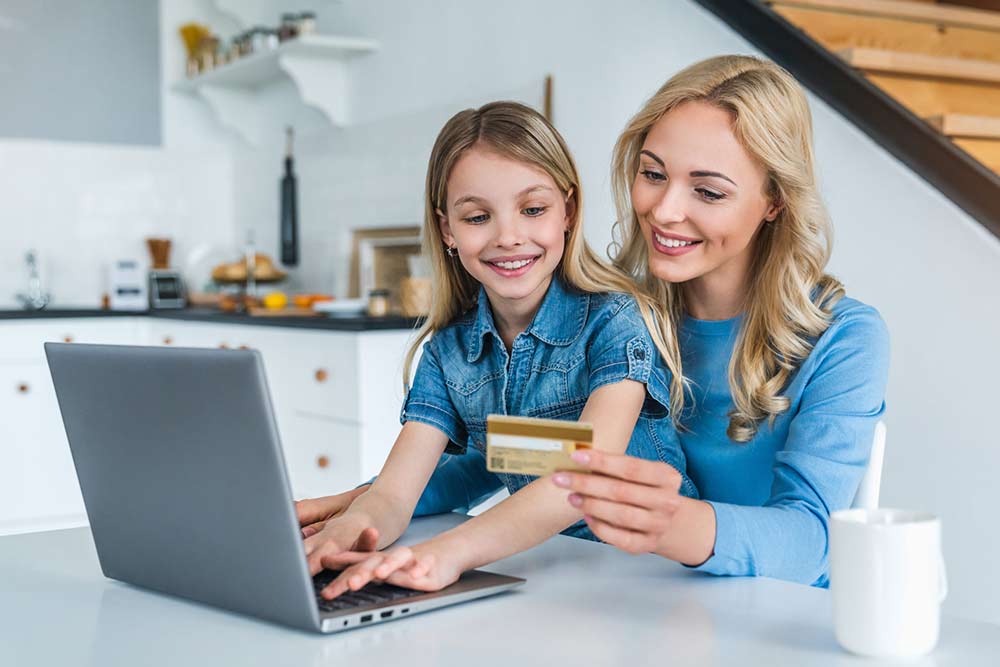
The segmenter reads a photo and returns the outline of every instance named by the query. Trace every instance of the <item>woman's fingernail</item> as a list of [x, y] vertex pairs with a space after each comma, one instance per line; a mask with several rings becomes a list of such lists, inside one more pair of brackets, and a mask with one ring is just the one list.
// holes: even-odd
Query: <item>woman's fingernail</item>
[[562, 473], [558, 473], [553, 476], [553, 482], [558, 486], [565, 487], [569, 486], [570, 482], [569, 475]]
[[574, 462], [585, 465], [589, 464], [590, 460], [590, 453], [585, 451], [577, 451], [572, 454], [571, 457]]
[[579, 507], [583, 502], [581, 496], [577, 494], [572, 494], [568, 496], [568, 500], [571, 505], [575, 507]]

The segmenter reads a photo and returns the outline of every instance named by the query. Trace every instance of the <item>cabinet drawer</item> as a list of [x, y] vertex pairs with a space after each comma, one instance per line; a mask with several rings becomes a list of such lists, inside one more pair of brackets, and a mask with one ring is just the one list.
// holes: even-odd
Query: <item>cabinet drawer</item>
[[80, 318], [54, 318], [28, 322], [14, 321], [0, 323], [3, 343], [0, 347], [0, 363], [5, 362], [43, 361], [45, 357], [43, 345], [47, 342], [74, 343], [133, 344], [137, 342], [137, 326], [134, 318]]
[[0, 522], [18, 522], [25, 525], [51, 518], [83, 514], [84, 510], [75, 470], [47, 365], [43, 363], [0, 366], [0, 414], [4, 414], [0, 447]]
[[277, 418], [285, 460], [295, 499], [335, 494], [352, 488], [360, 483], [360, 431], [358, 427], [320, 418], [285, 413]]
[[330, 418], [355, 424], [359, 423], [359, 362], [356, 335], [333, 332], [314, 333], [297, 332], [285, 334], [280, 345], [261, 349], [275, 402], [282, 411]]

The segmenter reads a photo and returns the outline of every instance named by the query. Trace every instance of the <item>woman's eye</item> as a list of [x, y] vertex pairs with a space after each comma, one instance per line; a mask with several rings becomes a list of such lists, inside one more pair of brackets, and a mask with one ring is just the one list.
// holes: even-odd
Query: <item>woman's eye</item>
[[696, 191], [704, 198], [711, 201], [717, 201], [725, 198], [727, 196], [725, 194], [717, 192], [703, 188], [697, 188]]
[[486, 222], [489, 218], [488, 214], [480, 214], [463, 218], [463, 222], [464, 221], [471, 224], [481, 224]]
[[528, 207], [522, 210], [522, 213], [530, 217], [537, 217], [542, 215], [547, 209], [547, 207], [539, 206], [534, 207]]
[[661, 182], [666, 180], [665, 176], [658, 172], [646, 169], [640, 171], [640, 175], [641, 174], [648, 180], [656, 182]]

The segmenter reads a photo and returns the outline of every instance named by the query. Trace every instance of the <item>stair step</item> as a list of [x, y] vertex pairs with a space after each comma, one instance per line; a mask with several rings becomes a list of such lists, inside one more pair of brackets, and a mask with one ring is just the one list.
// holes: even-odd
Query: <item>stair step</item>
[[900, 52], [886, 49], [860, 48], [840, 49], [837, 54], [854, 67], [867, 71], [899, 74], [937, 79], [969, 81], [985, 84], [1000, 84], [1000, 63], [982, 60], [936, 56], [917, 53]]
[[957, 113], [988, 116], [995, 115], [1000, 107], [1000, 86], [968, 83], [958, 81], [931, 79], [920, 79], [902, 75], [870, 74], [866, 77], [873, 83], [921, 118], [950, 113]]
[[783, 0], [773, 4], [773, 10], [828, 49], [834, 51], [852, 47], [877, 48], [944, 56], [1000, 61], [1000, 31], [952, 27], [944, 28], [932, 23], [876, 16], [829, 11], [824, 9], [804, 8]]
[[995, 172], [1000, 174], [1000, 140], [962, 139], [957, 139], [953, 142], [977, 160]]
[[1000, 12], [964, 8], [904, 0], [777, 0], [771, 3], [841, 12], [910, 20], [945, 26], [962, 27], [1000, 31]]
[[945, 135], [951, 137], [963, 137], [967, 138], [1000, 140], [1000, 117], [985, 116], [951, 113], [927, 117], [927, 121]]

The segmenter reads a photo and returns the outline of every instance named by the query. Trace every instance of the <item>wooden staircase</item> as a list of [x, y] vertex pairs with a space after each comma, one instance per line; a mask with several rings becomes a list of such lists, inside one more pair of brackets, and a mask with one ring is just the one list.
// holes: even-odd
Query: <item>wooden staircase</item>
[[[941, 3], [912, 0], [769, 0], [769, 4], [774, 11], [863, 74], [887, 94], [949, 138], [956, 145], [995, 173], [1000, 174], [1000, 12]], [[979, 6], [993, 6], [981, 1]]]

